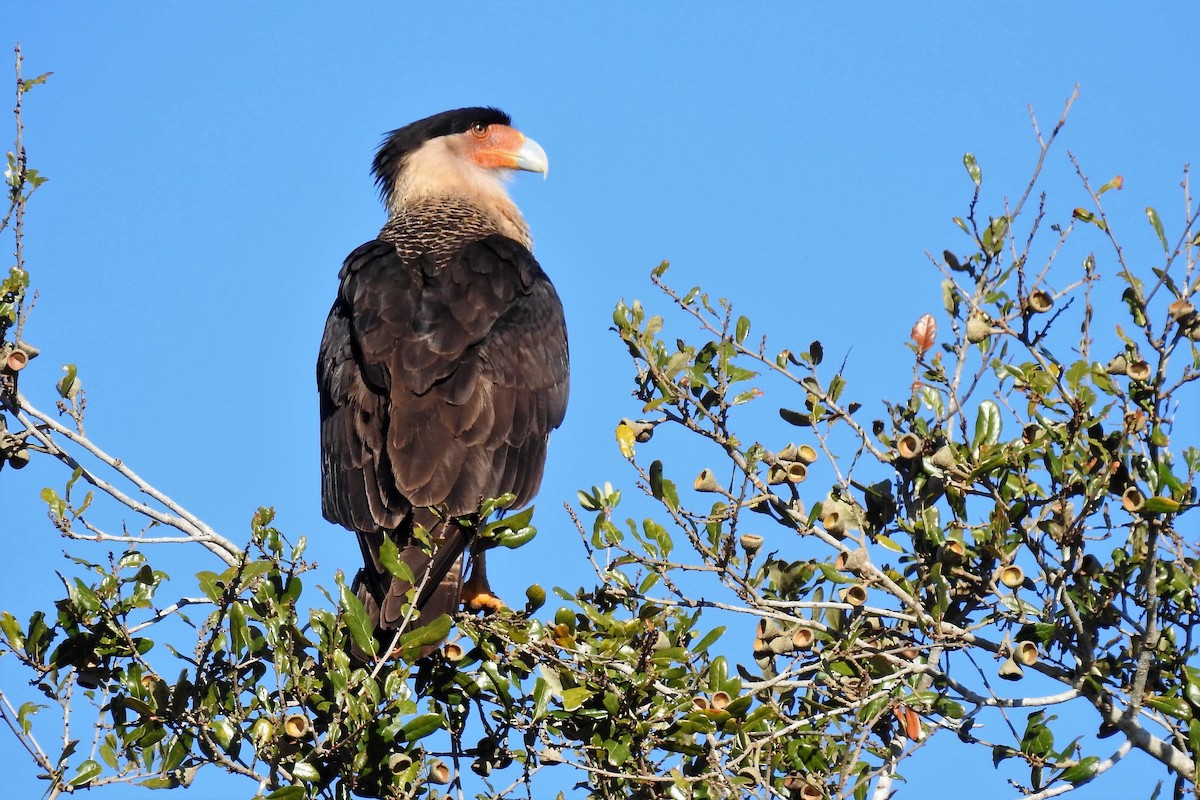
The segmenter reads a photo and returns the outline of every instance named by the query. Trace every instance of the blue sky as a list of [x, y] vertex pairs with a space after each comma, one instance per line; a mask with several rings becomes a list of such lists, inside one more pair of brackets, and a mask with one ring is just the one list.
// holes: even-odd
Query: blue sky
[[[25, 333], [43, 352], [21, 379], [30, 399], [51, 408], [59, 364], [74, 361], [89, 393], [88, 433], [220, 531], [240, 541], [256, 506], [276, 505], [283, 529], [307, 537], [327, 584], [337, 566], [352, 573], [359, 555], [351, 537], [320, 518], [313, 360], [341, 260], [384, 222], [367, 169], [381, 133], [428, 114], [463, 105], [499, 105], [550, 154], [548, 181], [520, 175], [512, 189], [533, 230], [538, 258], [557, 284], [566, 308], [574, 363], [568, 420], [554, 438], [539, 505], [540, 537], [524, 551], [521, 569], [494, 558], [496, 584], [517, 596], [531, 580], [574, 587], [590, 577], [561, 503], [595, 482], [632, 483], [611, 436], [618, 418], [636, 415], [626, 355], [608, 328], [616, 299], [652, 298], [646, 272], [663, 258], [672, 260], [671, 280], [732, 298], [760, 332], [824, 341], [829, 354], [846, 355], [865, 398], [906, 386], [911, 370], [904, 344], [914, 319], [939, 306], [938, 278], [923, 254], [962, 244], [949, 217], [963, 213], [971, 190], [960, 156], [972, 150], [983, 168], [987, 201], [1019, 193], [1037, 155], [1026, 104], [1048, 130], [1077, 82], [1082, 94], [1046, 171], [1046, 184], [1066, 207], [1082, 204], [1065, 151], [1073, 151], [1097, 184], [1120, 172], [1127, 188], [1110, 205], [1134, 225], [1147, 204], [1174, 220], [1182, 165], [1200, 155], [1196, 3], [1158, 3], [1152, 12], [1127, 5], [975, 4], [636, 4], [225, 4], [23, 4], [5, 11], [0, 44], [23, 43], [27, 77], [52, 69], [55, 76], [26, 100], [26, 142], [32, 164], [49, 177], [29, 212], [26, 255], [40, 298]], [[27, 614], [57, 596], [48, 571], [62, 568], [60, 543], [36, 498], [41, 486], [62, 484], [59, 471], [36, 465], [0, 476], [0, 532], [18, 566], [0, 588], [0, 607]], [[4, 738], [0, 758], [23, 796], [41, 791], [31, 768]], [[1152, 787], [1130, 758], [1104, 786], [1148, 797]], [[981, 798], [1010, 796], [982, 753]], [[205, 568], [205, 553], [176, 551], [180, 572]], [[938, 787], [928, 755], [912, 786]]]

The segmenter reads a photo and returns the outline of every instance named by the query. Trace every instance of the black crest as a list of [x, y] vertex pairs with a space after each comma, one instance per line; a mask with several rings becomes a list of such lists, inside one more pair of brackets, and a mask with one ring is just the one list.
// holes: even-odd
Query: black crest
[[374, 159], [372, 171], [385, 204], [393, 191], [397, 174], [406, 156], [430, 139], [465, 132], [476, 124], [490, 125], [494, 124], [511, 125], [511, 117], [499, 109], [487, 107], [471, 107], [447, 111], [416, 121], [387, 134]]

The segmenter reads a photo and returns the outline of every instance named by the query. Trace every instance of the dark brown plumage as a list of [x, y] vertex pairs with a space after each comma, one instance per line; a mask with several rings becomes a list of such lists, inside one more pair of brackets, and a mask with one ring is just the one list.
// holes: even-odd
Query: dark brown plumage
[[[379, 561], [383, 538], [391, 537], [420, 584], [427, 572], [432, 578], [415, 599], [421, 625], [458, 608], [462, 582], [462, 559], [471, 532], [443, 520], [477, 512], [481, 500], [512, 492], [518, 505], [529, 503], [540, 485], [549, 434], [563, 419], [568, 393], [568, 358], [565, 325], [559, 296], [531, 253], [527, 226], [502, 186], [503, 174], [513, 169], [546, 170], [542, 149], [508, 126], [508, 117], [493, 109], [460, 109], [420, 121], [390, 134], [375, 160], [375, 173], [391, 215], [377, 238], [352, 251], [341, 268], [338, 293], [327, 322], [317, 364], [321, 422], [322, 506], [326, 518], [357, 532], [365, 564], [354, 585], [381, 633], [401, 627], [408, 582], [394, 578]], [[411, 537], [414, 523], [429, 529], [436, 543], [433, 561]]]

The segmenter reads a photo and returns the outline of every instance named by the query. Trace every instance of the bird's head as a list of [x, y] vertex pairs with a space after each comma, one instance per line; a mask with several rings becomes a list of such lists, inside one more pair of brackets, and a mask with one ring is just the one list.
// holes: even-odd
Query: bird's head
[[434, 196], [460, 196], [485, 201], [507, 199], [504, 181], [515, 169], [545, 173], [549, 170], [547, 158], [542, 147], [511, 126], [511, 118], [499, 109], [476, 107], [448, 111], [414, 122], [387, 135], [374, 160], [373, 171], [383, 200], [393, 212], [418, 198]]

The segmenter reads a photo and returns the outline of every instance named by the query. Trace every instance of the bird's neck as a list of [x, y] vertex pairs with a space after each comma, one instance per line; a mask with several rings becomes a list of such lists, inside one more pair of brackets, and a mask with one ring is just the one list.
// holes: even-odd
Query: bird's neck
[[429, 195], [415, 198], [391, 209], [391, 216], [381, 232], [381, 238], [394, 242], [405, 253], [415, 255], [423, 252], [436, 256], [451, 255], [464, 245], [464, 238], [481, 238], [498, 232], [532, 249], [532, 241], [527, 224], [517, 208], [505, 195], [503, 204], [492, 202], [485, 206], [472, 198], [450, 195]]

